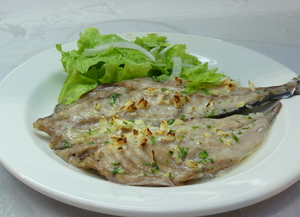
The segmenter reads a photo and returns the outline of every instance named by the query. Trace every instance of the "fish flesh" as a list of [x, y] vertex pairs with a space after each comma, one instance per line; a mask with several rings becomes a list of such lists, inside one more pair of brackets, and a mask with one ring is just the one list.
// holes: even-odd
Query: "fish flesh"
[[211, 117], [223, 117], [244, 110], [259, 106], [271, 100], [289, 97], [299, 93], [299, 77], [281, 86], [270, 87], [248, 88], [236, 86], [231, 80], [225, 80], [223, 85], [211, 86], [208, 90], [190, 94], [185, 93], [186, 82], [176, 77], [174, 81], [160, 82], [156, 82], [149, 78], [140, 78], [124, 81], [117, 84], [108, 84], [100, 85], [94, 90], [86, 94], [74, 103], [70, 105], [58, 105], [53, 114], [47, 117], [38, 119], [34, 124], [35, 128], [50, 135], [51, 139], [51, 147], [61, 144], [68, 132], [72, 128], [85, 130], [86, 127], [93, 128], [97, 127], [99, 121], [103, 115], [107, 118], [116, 117], [123, 119], [128, 122], [132, 121], [141, 120], [145, 122], [149, 125], [159, 125], [162, 120], [172, 121], [177, 119], [188, 120], [196, 118]]
[[217, 119], [211, 118], [192, 119], [186, 121], [178, 119], [172, 123], [162, 120], [159, 125], [148, 125], [142, 121], [124, 123], [124, 121], [115, 117], [109, 118], [103, 116], [99, 122], [98, 127], [94, 127], [91, 131], [80, 127], [72, 130], [64, 139], [61, 146], [54, 148], [55, 153], [67, 162], [79, 168], [96, 171], [110, 181], [128, 185], [151, 186], [176, 186], [184, 184], [188, 180], [211, 177], [219, 171], [230, 167], [238, 163], [259, 148], [263, 142], [273, 120], [279, 112], [281, 104], [279, 103], [268, 111], [243, 115], [239, 114]]
[[174, 81], [156, 82], [148, 78], [139, 78], [121, 82], [117, 84], [105, 84], [86, 94], [73, 104], [69, 105], [58, 105], [52, 115], [37, 120], [33, 125], [35, 129], [46, 133], [51, 137], [50, 146], [56, 154], [74, 166], [95, 171], [110, 181], [130, 185], [165, 186], [173, 186], [180, 185], [192, 179], [209, 177], [223, 169], [233, 166], [260, 147], [273, 120], [280, 110], [280, 103], [267, 112], [259, 112], [246, 115], [232, 114], [234, 112], [259, 106], [271, 100], [289, 97], [299, 93], [299, 78], [296, 78], [284, 85], [275, 87], [257, 88], [252, 87], [248, 88], [238, 87], [231, 80], [225, 80], [223, 84], [218, 86], [211, 86], [206, 90], [191, 94], [185, 92], [186, 82], [175, 77]]

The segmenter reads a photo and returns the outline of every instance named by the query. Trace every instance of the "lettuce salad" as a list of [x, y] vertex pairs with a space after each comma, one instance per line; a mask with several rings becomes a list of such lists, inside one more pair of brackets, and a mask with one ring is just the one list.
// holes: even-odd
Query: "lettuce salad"
[[138, 37], [133, 41], [127, 41], [115, 34], [110, 34], [104, 35], [100, 34], [98, 29], [92, 28], [87, 28], [84, 33], [80, 33], [80, 37], [77, 42], [78, 50], [67, 51], [63, 51], [60, 44], [55, 45], [57, 49], [62, 55], [61, 62], [68, 75], [59, 95], [58, 103], [67, 105], [72, 103], [78, 99], [85, 93], [92, 90], [101, 84], [110, 83], [117, 83], [124, 80], [142, 77], [151, 77], [157, 81], [161, 80], [165, 81], [176, 76], [189, 81], [186, 88], [186, 93], [193, 93], [204, 87], [207, 84], [216, 84], [224, 75], [216, 72], [218, 68], [208, 69], [208, 63], [201, 63], [197, 58], [186, 51], [186, 46], [182, 44], [171, 44], [167, 43], [167, 37], [154, 34], [149, 34], [143, 37]]

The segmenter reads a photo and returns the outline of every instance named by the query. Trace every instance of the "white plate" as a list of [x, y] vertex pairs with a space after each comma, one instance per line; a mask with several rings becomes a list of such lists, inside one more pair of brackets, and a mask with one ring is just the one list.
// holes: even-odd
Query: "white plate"
[[[69, 165], [55, 155], [48, 147], [49, 139], [35, 132], [32, 127], [32, 123], [38, 118], [51, 114], [56, 103], [58, 94], [66, 76], [60, 62], [60, 53], [53, 49], [35, 57], [18, 67], [3, 80], [0, 85], [0, 129], [0, 159], [2, 164], [15, 176], [27, 185], [48, 196], [63, 202], [89, 210], [116, 215], [128, 216], [199, 216], [223, 212], [247, 206], [273, 196], [296, 182], [300, 177], [300, 166], [298, 162], [300, 150], [299, 142], [300, 138], [299, 127], [300, 114], [297, 109], [300, 104], [298, 96], [282, 101], [283, 107], [271, 129], [269, 136], [263, 147], [231, 171], [222, 176], [209, 181], [186, 186], [165, 188], [125, 186], [109, 182], [97, 176], [84, 172]], [[188, 51], [197, 55], [204, 60], [209, 60], [211, 67], [219, 66], [219, 72], [224, 72], [233, 78], [239, 80], [242, 86], [246, 86], [249, 79], [257, 86], [277, 85], [285, 83], [297, 75], [284, 66], [260, 54], [238, 46], [218, 40], [190, 35], [163, 33], [171, 42], [187, 44]], [[132, 39], [137, 35], [141, 36], [147, 33], [120, 34], [127, 39]], [[62, 47], [69, 50], [75, 48], [75, 42]]]

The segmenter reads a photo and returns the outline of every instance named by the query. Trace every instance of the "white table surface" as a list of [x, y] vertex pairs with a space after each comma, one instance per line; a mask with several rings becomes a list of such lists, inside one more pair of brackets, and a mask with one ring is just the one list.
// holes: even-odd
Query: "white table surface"
[[[153, 0], [149, 1], [137, 0], [58, 0], [0, 0], [0, 81], [20, 64], [44, 51], [52, 48], [58, 43], [63, 44], [77, 40], [79, 32], [90, 26], [99, 28], [102, 34], [109, 33], [132, 32], [173, 32], [194, 34], [216, 38], [244, 46], [264, 54], [274, 59], [300, 74], [300, 0], [294, 0], [196, 0]], [[85, 210], [62, 203], [43, 195], [28, 187], [13, 176], [0, 164], [0, 217], [74, 217], [107, 217], [112, 215], [97, 213]], [[253, 205], [225, 213], [211, 215], [211, 217], [251, 217], [300, 216], [300, 180], [284, 191], [268, 199]]]

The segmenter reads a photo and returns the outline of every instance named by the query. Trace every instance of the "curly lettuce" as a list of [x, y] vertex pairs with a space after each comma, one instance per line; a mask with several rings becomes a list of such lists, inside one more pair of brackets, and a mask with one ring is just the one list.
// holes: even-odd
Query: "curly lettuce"
[[149, 34], [143, 37], [138, 37], [133, 41], [127, 41], [115, 34], [108, 34], [104, 35], [100, 34], [98, 29], [92, 28], [88, 28], [82, 33], [80, 33], [80, 37], [77, 42], [78, 50], [63, 51], [61, 44], [56, 45], [57, 50], [62, 54], [61, 62], [68, 75], [59, 95], [58, 103], [67, 105], [72, 103], [78, 99], [85, 93], [92, 90], [98, 85], [106, 83], [117, 83], [124, 80], [142, 77], [150, 77], [162, 80], [167, 80], [177, 76], [190, 81], [187, 85], [186, 91], [189, 93], [195, 92], [204, 87], [204, 84], [213, 84], [219, 81], [224, 75], [216, 72], [216, 69], [209, 69], [207, 63], [201, 63], [197, 58], [186, 51], [186, 46], [182, 44], [171, 44], [167, 43], [167, 37], [154, 34]]

